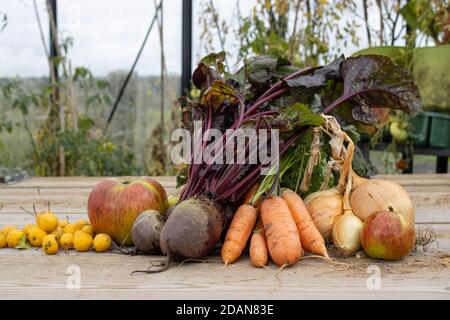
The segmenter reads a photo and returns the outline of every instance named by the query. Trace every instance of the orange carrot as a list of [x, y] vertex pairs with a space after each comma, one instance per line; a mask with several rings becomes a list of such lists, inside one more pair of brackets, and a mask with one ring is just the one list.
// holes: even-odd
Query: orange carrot
[[252, 235], [250, 243], [250, 260], [253, 266], [258, 267], [264, 267], [268, 262], [268, 251], [266, 238], [264, 232], [264, 228], [261, 219], [258, 219], [258, 222]]
[[286, 202], [289, 208], [297, 227], [299, 233], [302, 246], [308, 252], [329, 258], [324, 239], [313, 222], [303, 201], [297, 193], [288, 189], [284, 189], [282, 193], [282, 197]]
[[[253, 198], [256, 194], [260, 186], [260, 184], [259, 183], [255, 183], [247, 192], [242, 203], [243, 204], [253, 204], [251, 203], [253, 199]], [[256, 208], [256, 203], [255, 206]], [[255, 202], [257, 202], [256, 200]]]
[[302, 248], [298, 231], [294, 220], [287, 204], [281, 197], [275, 196], [268, 196], [263, 201], [261, 205], [261, 216], [263, 223], [267, 240], [269, 254], [274, 262], [281, 267], [287, 266], [297, 262], [304, 253]]
[[235, 262], [241, 255], [245, 247], [255, 225], [257, 217], [257, 212], [255, 208], [248, 204], [243, 204], [238, 209], [234, 216], [226, 235], [225, 240], [221, 252], [222, 259], [226, 265]]

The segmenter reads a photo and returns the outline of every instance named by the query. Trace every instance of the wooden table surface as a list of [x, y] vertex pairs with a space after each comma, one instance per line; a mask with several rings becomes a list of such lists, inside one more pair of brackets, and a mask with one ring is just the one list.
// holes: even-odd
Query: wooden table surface
[[[131, 256], [108, 253], [79, 253], [72, 250], [67, 253], [61, 252], [54, 256], [48, 256], [35, 249], [22, 251], [11, 249], [0, 249], [0, 296], [5, 299], [231, 299], [450, 299], [450, 175], [407, 175], [382, 177], [401, 183], [411, 195], [416, 203], [416, 221], [418, 226], [429, 225], [437, 232], [438, 241], [425, 252], [420, 248], [401, 262], [385, 262], [372, 260], [362, 254], [350, 259], [336, 259], [338, 265], [317, 259], [307, 259], [279, 273], [275, 265], [271, 264], [268, 268], [258, 269], [250, 265], [248, 256], [244, 255], [237, 263], [222, 270], [216, 270], [222, 265], [218, 254], [197, 263], [173, 264], [169, 270], [159, 274], [130, 276], [131, 272], [138, 269], [146, 269], [152, 261], [160, 261], [163, 257]], [[10, 224], [20, 227], [33, 221], [33, 217], [23, 212], [20, 207], [30, 210], [34, 204], [39, 208], [46, 208], [49, 200], [52, 210], [61, 218], [68, 216], [71, 221], [87, 218], [86, 209], [87, 198], [91, 188], [104, 178], [77, 177], [73, 178], [33, 178], [11, 185], [0, 184], [0, 226]], [[175, 188], [175, 179], [171, 177], [156, 177], [170, 194]]]

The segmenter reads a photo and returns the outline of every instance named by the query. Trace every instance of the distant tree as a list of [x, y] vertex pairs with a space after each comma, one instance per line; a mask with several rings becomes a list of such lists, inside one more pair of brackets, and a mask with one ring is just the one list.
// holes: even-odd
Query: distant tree
[[[356, 2], [352, 0], [334, 1], [320, 0], [322, 1], [302, 0], [289, 1], [285, 0], [258, 0], [249, 15], [243, 14], [239, 9], [239, 1], [236, 2], [236, 8], [233, 21], [229, 23], [222, 19], [214, 0], [205, 0], [201, 1], [202, 13], [199, 18], [202, 29], [201, 37], [206, 51], [225, 50], [232, 35], [238, 39], [237, 62], [255, 55], [270, 54], [288, 57], [295, 65], [312, 65], [327, 62], [341, 54], [341, 46], [347, 46], [350, 42], [356, 45], [360, 42], [357, 33], [359, 18], [352, 14], [356, 9]], [[213, 39], [218, 39], [220, 46], [216, 48]], [[331, 38], [336, 45], [330, 46]]]
[[[18, 79], [9, 79], [2, 84], [2, 94], [3, 98], [2, 111], [6, 110], [5, 117], [0, 117], [0, 130], [15, 133], [17, 129], [28, 138], [31, 149], [27, 158], [31, 159], [30, 168], [34, 169], [34, 174], [41, 176], [88, 175], [131, 175], [137, 172], [133, 153], [126, 149], [113, 143], [111, 137], [102, 133], [98, 128], [96, 113], [109, 106], [111, 101], [108, 91], [109, 83], [103, 80], [95, 79], [90, 71], [83, 67], [72, 67], [68, 54], [73, 42], [72, 37], [62, 37], [61, 33], [57, 32], [53, 13], [48, 0], [45, 3], [53, 36], [50, 40], [56, 49], [56, 57], [50, 56], [40, 17], [37, 2], [33, 0], [35, 13], [41, 39], [51, 74], [49, 83], [48, 79], [41, 79], [34, 84]], [[25, 144], [22, 140], [20, 145], [13, 146], [18, 150], [25, 149]]]

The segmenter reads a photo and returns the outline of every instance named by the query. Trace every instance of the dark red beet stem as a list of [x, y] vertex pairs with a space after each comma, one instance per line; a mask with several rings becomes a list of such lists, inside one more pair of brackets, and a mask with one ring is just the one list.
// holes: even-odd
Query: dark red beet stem
[[[211, 173], [214, 164], [205, 165], [193, 163], [195, 155], [192, 155], [192, 162], [189, 167], [188, 172], [188, 182], [180, 197], [181, 202], [191, 197], [200, 195], [206, 193], [215, 193], [218, 201], [230, 196], [241, 190], [245, 189], [250, 182], [255, 182], [259, 179], [258, 174], [263, 164], [256, 166], [240, 181], [236, 181], [239, 174], [242, 169], [242, 165], [234, 164], [231, 168], [225, 167], [218, 172]], [[252, 104], [246, 108], [242, 97], [238, 97], [239, 101], [239, 113], [235, 113], [234, 124], [229, 128], [234, 129], [239, 128], [247, 121], [258, 119], [258, 126], [261, 119], [267, 116], [278, 114], [280, 112], [271, 110], [257, 112], [259, 108], [264, 106], [268, 102], [281, 96], [290, 91], [290, 88], [286, 85], [286, 81], [312, 72], [318, 68], [306, 68], [298, 71], [291, 74], [271, 87]], [[212, 109], [210, 105], [207, 114], [204, 126], [204, 132], [212, 127]], [[225, 145], [224, 150], [234, 137], [234, 134], [229, 141], [224, 140], [215, 142], [217, 144], [221, 143]], [[284, 153], [295, 140], [291, 138], [284, 146]], [[208, 144], [203, 140], [201, 153]], [[217, 160], [221, 153], [218, 153], [214, 159], [213, 163]], [[299, 137], [295, 133], [292, 137]], [[247, 144], [246, 151], [250, 148]], [[226, 192], [222, 192], [225, 188]]]

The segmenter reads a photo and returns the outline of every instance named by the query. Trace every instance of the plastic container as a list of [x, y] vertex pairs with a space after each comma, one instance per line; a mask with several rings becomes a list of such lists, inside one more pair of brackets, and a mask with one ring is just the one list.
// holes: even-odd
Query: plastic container
[[431, 119], [430, 115], [426, 112], [424, 112], [411, 119], [410, 119], [409, 123], [413, 126], [414, 130], [414, 143], [415, 145], [424, 147], [429, 145], [429, 141], [430, 127]]
[[445, 114], [441, 113], [431, 112], [427, 112], [431, 117], [430, 141], [430, 145], [433, 147], [444, 148], [450, 148], [450, 115]]

